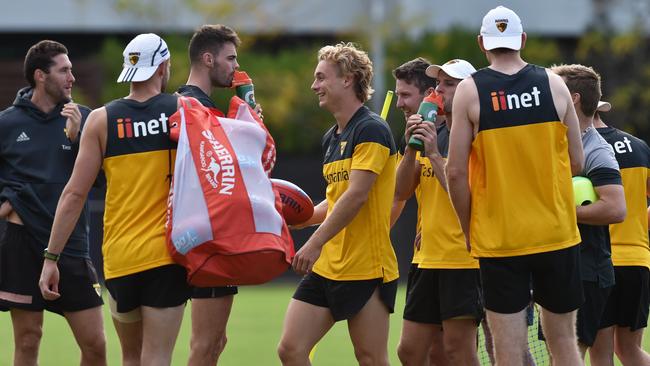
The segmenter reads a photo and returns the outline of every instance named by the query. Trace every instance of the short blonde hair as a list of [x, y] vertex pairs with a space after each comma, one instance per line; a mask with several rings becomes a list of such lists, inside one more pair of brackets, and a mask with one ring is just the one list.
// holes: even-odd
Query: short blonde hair
[[366, 52], [357, 48], [353, 43], [346, 43], [342, 42], [334, 46], [329, 45], [321, 48], [318, 53], [318, 61], [328, 61], [333, 63], [337, 67], [339, 76], [351, 74], [355, 79], [354, 91], [359, 100], [364, 103], [370, 99], [375, 89], [370, 86], [373, 76], [373, 65]]

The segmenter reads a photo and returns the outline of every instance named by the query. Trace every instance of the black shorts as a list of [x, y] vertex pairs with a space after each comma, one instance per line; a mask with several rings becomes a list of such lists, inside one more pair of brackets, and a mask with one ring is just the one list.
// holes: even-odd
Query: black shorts
[[579, 245], [564, 249], [550, 252], [512, 257], [479, 258], [482, 288], [486, 309], [499, 313], [515, 313], [524, 309], [529, 303], [531, 299], [531, 278], [533, 297], [534, 301], [544, 308], [555, 313], [566, 313], [577, 309], [583, 302], [582, 284], [580, 270]]
[[5, 234], [0, 240], [0, 310], [5, 311], [14, 308], [32, 311], [41, 311], [46, 310], [60, 314], [93, 308], [102, 305], [101, 290], [95, 269], [88, 258], [61, 255], [57, 265], [60, 273], [59, 290], [61, 297], [53, 301], [43, 299], [38, 284], [43, 264], [43, 253], [44, 247], [33, 238], [23, 226], [7, 222]]
[[483, 316], [483, 309], [479, 283], [480, 283], [479, 269], [420, 269], [414, 263], [409, 270], [407, 287], [406, 302], [404, 310], [404, 319], [420, 323], [437, 324], [442, 325], [442, 321], [461, 316], [467, 316], [476, 319], [478, 325]]
[[329, 308], [332, 315], [335, 321], [343, 320], [352, 318], [363, 308], [377, 287], [379, 291], [380, 298], [388, 309], [389, 313], [393, 313], [397, 289], [397, 280], [385, 283], [383, 283], [381, 278], [366, 280], [356, 280], [346, 281], [330, 280], [315, 273], [311, 272], [302, 279], [292, 298], [317, 306]]
[[584, 345], [591, 347], [595, 340], [598, 331], [600, 327], [601, 319], [609, 296], [613, 287], [600, 288], [596, 282], [588, 281], [583, 281], [583, 288], [585, 299], [584, 303], [580, 307], [577, 314], [577, 333], [578, 341]]
[[629, 328], [632, 332], [646, 327], [649, 313], [650, 303], [650, 272], [647, 267], [635, 266], [614, 266], [616, 283], [610, 295], [602, 317], [600, 327], [604, 328], [615, 325], [620, 327]]
[[142, 306], [158, 308], [165, 308], [178, 306], [184, 304], [189, 298], [192, 290], [186, 281], [186, 270], [181, 266], [173, 264], [154, 268], [145, 271], [106, 280], [106, 286], [115, 302], [119, 313], [126, 313]]
[[223, 287], [192, 287], [192, 292], [191, 299], [200, 299], [219, 298], [237, 294], [238, 292], [238, 286], [225, 286]]

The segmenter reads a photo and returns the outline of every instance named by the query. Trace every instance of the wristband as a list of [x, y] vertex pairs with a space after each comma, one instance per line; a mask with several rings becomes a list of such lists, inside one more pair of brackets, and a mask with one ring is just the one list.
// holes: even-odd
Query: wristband
[[56, 262], [59, 260], [59, 254], [50, 253], [46, 248], [44, 251], [43, 257], [48, 260], [50, 260]]

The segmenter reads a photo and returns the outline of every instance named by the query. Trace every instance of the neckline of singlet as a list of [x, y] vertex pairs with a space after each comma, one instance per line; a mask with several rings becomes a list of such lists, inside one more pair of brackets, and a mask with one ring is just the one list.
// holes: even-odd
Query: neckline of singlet
[[514, 74], [507, 74], [493, 69], [489, 67], [486, 67], [485, 70], [498, 76], [504, 78], [515, 78], [517, 77], [524, 72], [528, 71], [529, 69], [533, 67], [533, 65], [529, 63], [527, 63], [527, 64]]

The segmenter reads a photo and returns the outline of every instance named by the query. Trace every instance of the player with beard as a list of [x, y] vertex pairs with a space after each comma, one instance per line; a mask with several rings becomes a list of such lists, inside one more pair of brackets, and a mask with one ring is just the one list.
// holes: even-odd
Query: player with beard
[[[400, 360], [405, 364], [422, 364], [426, 362], [430, 347], [435, 355], [443, 352], [449, 364], [478, 365], [475, 339], [483, 311], [480, 297], [478, 263], [465, 249], [463, 233], [448, 196], [444, 169], [448, 147], [449, 129], [452, 123], [452, 114], [448, 113], [445, 122], [436, 127], [430, 123], [424, 123], [420, 114], [412, 114], [407, 121], [405, 136], [407, 141], [413, 136], [423, 141], [425, 151], [417, 152], [408, 146], [397, 170], [396, 196], [403, 199], [412, 195], [418, 186], [421, 205], [421, 242], [416, 252], [417, 265], [410, 270], [402, 336], [398, 350]], [[453, 59], [441, 66], [433, 65], [426, 69], [427, 76], [438, 81], [436, 92], [442, 97], [445, 111], [451, 110], [456, 87], [463, 80], [477, 70], [466, 60]]]
[[[190, 72], [186, 85], [179, 87], [178, 93], [184, 96], [194, 97], [205, 106], [216, 109], [216, 105], [210, 96], [215, 88], [227, 88], [231, 86], [235, 72], [239, 67], [237, 60], [237, 48], [241, 42], [236, 32], [226, 25], [204, 25], [195, 32], [189, 44]], [[203, 288], [195, 287], [192, 290], [192, 325], [191, 350], [188, 365], [215, 365], [227, 342], [226, 327], [234, 296], [237, 292], [237, 286]], [[256, 109], [260, 114], [259, 104]]]
[[[163, 93], [170, 76], [170, 53], [164, 40], [155, 34], [139, 34], [126, 47], [123, 53], [124, 67], [117, 82], [130, 82], [130, 94], [91, 112], [87, 126], [81, 139], [79, 155], [70, 180], [64, 190], [58, 205], [47, 251], [54, 256], [62, 251], [91, 185], [102, 166], [106, 174], [107, 182], [104, 218], [104, 236], [102, 250], [104, 261], [104, 270], [113, 320], [121, 345], [124, 365], [169, 365], [183, 315], [184, 305], [190, 294], [185, 268], [175, 264], [166, 249], [165, 226], [168, 194], [176, 150], [169, 138], [168, 118], [178, 109], [178, 96]], [[59, 274], [55, 261], [45, 260], [39, 285], [46, 300], [60, 298], [58, 287]]]
[[45, 256], [45, 262], [52, 264], [57, 260], [61, 269], [60, 292], [66, 295], [56, 302], [42, 297], [37, 284], [46, 243], [49, 235], [56, 206], [64, 186], [70, 177], [75, 159], [79, 150], [78, 137], [81, 126], [90, 112], [89, 108], [71, 102], [72, 87], [75, 81], [66, 47], [58, 42], [44, 40], [32, 46], [25, 57], [24, 68], [25, 76], [30, 85], [20, 90], [13, 105], [0, 113], [0, 219], [7, 219], [6, 231], [0, 243], [0, 310], [10, 310], [14, 333], [14, 365], [36, 365], [42, 332], [43, 309], [64, 315], [81, 350], [81, 365], [106, 365], [106, 346], [101, 309], [102, 302], [96, 273], [90, 261], [88, 237], [88, 217], [83, 199], [79, 202], [80, 220], [71, 223], [67, 246], [60, 256]]

